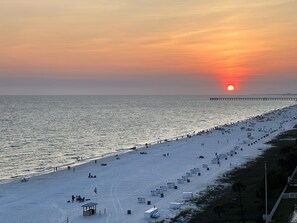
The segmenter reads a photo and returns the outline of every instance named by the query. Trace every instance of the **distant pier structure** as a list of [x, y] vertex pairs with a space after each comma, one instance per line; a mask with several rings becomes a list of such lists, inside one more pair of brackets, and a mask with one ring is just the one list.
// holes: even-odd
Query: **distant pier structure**
[[297, 97], [211, 97], [210, 100], [213, 101], [297, 101]]

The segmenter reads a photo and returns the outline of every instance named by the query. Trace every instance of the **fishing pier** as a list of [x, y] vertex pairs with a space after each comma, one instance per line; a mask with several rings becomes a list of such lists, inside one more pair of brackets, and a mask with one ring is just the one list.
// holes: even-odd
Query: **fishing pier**
[[297, 97], [211, 97], [210, 100], [213, 101], [297, 101]]

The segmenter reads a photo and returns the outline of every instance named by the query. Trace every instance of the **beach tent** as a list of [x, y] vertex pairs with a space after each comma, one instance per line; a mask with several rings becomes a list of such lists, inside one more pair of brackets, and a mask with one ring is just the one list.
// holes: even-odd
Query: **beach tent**
[[154, 208], [151, 208], [145, 211], [144, 214], [144, 218], [147, 220], [151, 218], [158, 218], [160, 215], [158, 211], [158, 208], [152, 207]]
[[90, 216], [96, 214], [96, 206], [99, 204], [94, 202], [90, 202], [88, 203], [87, 203], [81, 206], [82, 208], [83, 206], [83, 216]]

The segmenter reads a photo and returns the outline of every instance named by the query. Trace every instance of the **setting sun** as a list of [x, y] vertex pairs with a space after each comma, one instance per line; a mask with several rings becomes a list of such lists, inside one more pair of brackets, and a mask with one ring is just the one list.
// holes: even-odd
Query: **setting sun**
[[235, 89], [234, 85], [231, 84], [227, 86], [227, 90], [230, 91], [234, 91]]

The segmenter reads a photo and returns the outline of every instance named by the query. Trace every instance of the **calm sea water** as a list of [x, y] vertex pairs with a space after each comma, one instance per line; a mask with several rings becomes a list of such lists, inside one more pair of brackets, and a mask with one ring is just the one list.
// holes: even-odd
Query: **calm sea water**
[[135, 146], [139, 146], [162, 139], [168, 139], [232, 122], [249, 118], [276, 109], [291, 105], [295, 102], [281, 101], [211, 101], [205, 96], [0, 96], [0, 177], [0, 183], [15, 177], [32, 175], [51, 171], [53, 167], [71, 164], [75, 163], [79, 156], [85, 160], [94, 158], [109, 153]]

